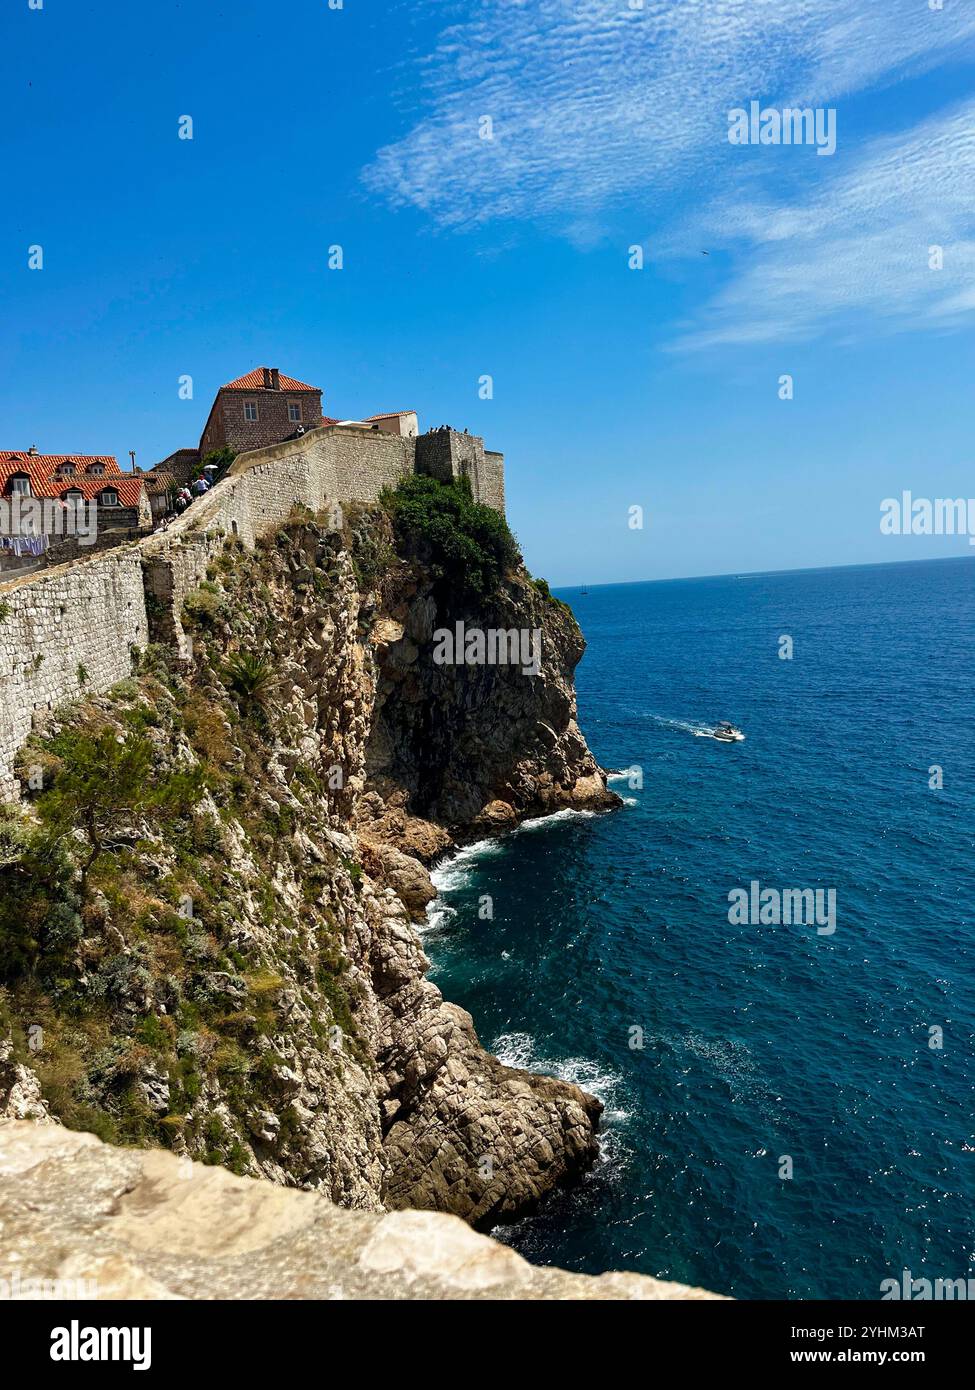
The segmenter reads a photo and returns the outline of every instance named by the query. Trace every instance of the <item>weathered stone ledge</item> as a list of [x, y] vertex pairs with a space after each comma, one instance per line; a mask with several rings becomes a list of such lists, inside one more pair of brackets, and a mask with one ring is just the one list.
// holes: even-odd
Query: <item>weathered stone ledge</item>
[[100, 1299], [613, 1300], [711, 1299], [717, 1296], [690, 1287], [623, 1272], [589, 1277], [531, 1265], [505, 1246], [474, 1232], [457, 1217], [411, 1210], [383, 1214], [340, 1209], [321, 1196], [235, 1175], [160, 1151], [113, 1148], [91, 1135], [27, 1121], [1, 1121], [0, 1126], [0, 1296]]

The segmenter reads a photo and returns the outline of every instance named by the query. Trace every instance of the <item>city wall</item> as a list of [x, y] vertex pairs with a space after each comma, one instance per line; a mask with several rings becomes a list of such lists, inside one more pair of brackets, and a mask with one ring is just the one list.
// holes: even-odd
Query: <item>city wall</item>
[[16, 753], [47, 712], [87, 693], [104, 691], [132, 672], [131, 648], [145, 646], [149, 637], [140, 558], [135, 546], [128, 546], [0, 586], [0, 798], [9, 798], [18, 792], [13, 772]]
[[[163, 641], [187, 660], [191, 652], [180, 619], [184, 598], [205, 579], [208, 563], [232, 535], [249, 548], [287, 519], [297, 505], [319, 512], [339, 503], [376, 501], [382, 489], [418, 469], [446, 476], [469, 475], [477, 498], [503, 509], [503, 461], [498, 454], [485, 454], [481, 441], [448, 430], [412, 439], [353, 425], [326, 428], [238, 457], [227, 475], [164, 531], [100, 555], [82, 558], [0, 586], [0, 800], [15, 797], [19, 790], [13, 770], [17, 753], [32, 731], [43, 726], [51, 711], [86, 694], [103, 692], [132, 673], [134, 655], [150, 641]], [[427, 448], [427, 461], [416, 456], [437, 433], [445, 436]]]

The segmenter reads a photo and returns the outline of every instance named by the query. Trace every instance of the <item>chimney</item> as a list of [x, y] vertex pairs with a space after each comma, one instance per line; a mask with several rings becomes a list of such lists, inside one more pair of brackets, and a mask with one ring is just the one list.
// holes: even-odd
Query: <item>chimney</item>
[[271, 389], [271, 370], [266, 367], [262, 367], [263, 377], [263, 389]]
[[270, 369], [271, 383], [271, 389], [276, 390], [280, 390], [279, 369], [275, 368]]
[[36, 444], [32, 444], [28, 450], [28, 455], [31, 456], [37, 455], [38, 452]]

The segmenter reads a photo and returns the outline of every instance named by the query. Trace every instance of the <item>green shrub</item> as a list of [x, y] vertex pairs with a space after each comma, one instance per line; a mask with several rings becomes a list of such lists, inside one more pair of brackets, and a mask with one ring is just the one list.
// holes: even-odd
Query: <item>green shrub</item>
[[0, 982], [41, 970], [55, 977], [81, 936], [80, 901], [71, 886], [72, 868], [63, 847], [16, 811], [0, 811]]
[[363, 869], [359, 864], [343, 856], [341, 861], [346, 870], [353, 885], [357, 886], [362, 882], [363, 876]]
[[80, 867], [83, 894], [91, 869], [103, 853], [117, 851], [141, 819], [149, 816], [161, 822], [186, 812], [202, 794], [202, 770], [197, 767], [160, 774], [154, 767], [153, 744], [141, 734], [123, 737], [108, 727], [94, 735], [75, 728], [66, 728], [47, 744], [54, 757], [53, 782], [38, 798], [38, 808], [42, 822], [60, 843], [72, 843], [78, 830], [86, 843]]
[[216, 484], [227, 472], [237, 456], [235, 451], [227, 445], [219, 449], [208, 452], [201, 460], [195, 477], [204, 477], [204, 469], [211, 464], [216, 468], [216, 472], [211, 475], [211, 482]]
[[265, 702], [273, 689], [277, 679], [272, 663], [267, 658], [244, 652], [232, 656], [225, 662], [221, 673], [224, 683], [230, 691], [236, 695], [241, 708], [248, 711]]
[[191, 627], [204, 628], [215, 628], [226, 616], [226, 604], [220, 590], [213, 583], [205, 582], [196, 589], [187, 594], [184, 600], [182, 614], [184, 623]]
[[403, 479], [394, 490], [384, 490], [381, 500], [391, 516], [398, 549], [405, 559], [418, 558], [430, 564], [436, 573], [469, 598], [482, 600], [498, 590], [506, 571], [520, 562], [520, 550], [502, 514], [473, 500], [469, 482], [464, 478], [445, 483], [425, 475], [412, 475]]
[[551, 593], [550, 587], [547, 580], [540, 578], [532, 578], [531, 582], [539, 594], [548, 602], [558, 607], [568, 610], [568, 605]]

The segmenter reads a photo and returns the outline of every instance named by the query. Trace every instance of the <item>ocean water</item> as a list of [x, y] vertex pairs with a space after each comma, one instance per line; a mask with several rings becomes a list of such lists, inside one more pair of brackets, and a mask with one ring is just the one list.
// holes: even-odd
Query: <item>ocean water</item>
[[[499, 843], [471, 847], [438, 871], [439, 896], [424, 938], [437, 985], [474, 1015], [483, 1042], [506, 1060], [575, 1080], [605, 1101], [603, 1157], [581, 1186], [552, 1198], [536, 1217], [496, 1233], [530, 1259], [583, 1271], [633, 1269], [744, 1298], [879, 1298], [884, 1278], [975, 1276], [975, 560], [959, 560], [614, 586], [559, 594], [572, 604], [590, 645], [577, 673], [581, 726], [605, 767], [642, 769], [642, 789], [616, 780], [626, 806], [602, 817], [569, 813], [526, 825]], [[806, 925], [739, 925], [729, 922], [729, 892], [756, 880], [764, 887], [836, 890], [836, 930], [831, 934]], [[746, 742], [729, 745], [695, 734], [720, 718], [742, 726]], [[484, 894], [493, 899], [494, 921], [478, 917]], [[793, 659], [779, 658], [781, 636], [793, 638]], [[943, 790], [930, 787], [933, 766], [942, 768]]]

